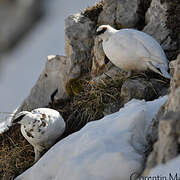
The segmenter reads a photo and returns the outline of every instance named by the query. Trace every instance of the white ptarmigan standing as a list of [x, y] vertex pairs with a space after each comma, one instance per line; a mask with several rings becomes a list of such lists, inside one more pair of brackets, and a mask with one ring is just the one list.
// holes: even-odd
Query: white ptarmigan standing
[[47, 108], [40, 108], [30, 111], [32, 112], [24, 111], [18, 113], [13, 121], [13, 123], [17, 123], [21, 124], [21, 132], [22, 134], [29, 143], [34, 147], [35, 155], [35, 161], [36, 161], [43, 155], [44, 151], [49, 149], [57, 140], [64, 132], [65, 128], [65, 123], [62, 117], [59, 112], [53, 109]]
[[143, 32], [133, 29], [125, 29], [117, 30], [112, 27], [109, 25], [102, 25], [97, 28], [96, 34], [103, 40], [102, 46], [103, 44], [103, 49], [106, 55], [111, 62], [115, 65], [123, 70], [127, 71], [132, 70], [145, 71], [149, 69], [165, 77], [166, 78], [170, 79], [170, 76], [168, 72], [167, 73], [168, 67], [168, 61], [165, 54], [163, 50], [159, 44], [154, 38], [147, 34]]

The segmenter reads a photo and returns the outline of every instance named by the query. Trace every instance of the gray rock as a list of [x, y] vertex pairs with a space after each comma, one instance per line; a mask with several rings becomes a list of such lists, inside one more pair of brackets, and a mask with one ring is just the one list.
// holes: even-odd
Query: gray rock
[[108, 24], [117, 28], [128, 27], [130, 28], [135, 27], [139, 19], [138, 13], [137, 13], [140, 2], [140, 0], [118, 0], [104, 0], [104, 3], [103, 10], [100, 14], [98, 20], [98, 24]]
[[173, 77], [171, 80], [171, 92], [169, 96], [166, 108], [166, 111], [173, 111], [175, 112], [180, 110], [179, 108], [180, 106], [180, 54], [179, 54], [176, 61], [176, 64]]
[[16, 113], [16, 114], [22, 111], [30, 111], [36, 108], [45, 107], [54, 100], [57, 99], [64, 99], [68, 97], [68, 95], [66, 91], [66, 84], [71, 77], [69, 77], [67, 73], [68, 72], [69, 64], [68, 66], [66, 57], [62, 56], [57, 56], [51, 55], [53, 56], [48, 56], [48, 59], [46, 65], [39, 78], [35, 85], [31, 90], [29, 95], [18, 109]]
[[92, 52], [92, 64], [91, 73], [91, 77], [94, 77], [99, 75], [102, 74], [103, 70], [104, 72], [105, 62], [105, 54], [103, 50], [102, 44], [102, 40], [99, 39], [101, 38], [96, 37], [94, 41], [94, 46]]
[[104, 68], [104, 73], [98, 76], [93, 78], [92, 81], [95, 81], [93, 82], [98, 83], [102, 81], [107, 78], [113, 78], [111, 79], [116, 78], [120, 78], [118, 79], [124, 78], [122, 79], [126, 78], [127, 74], [126, 72], [115, 66], [109, 62]]
[[[121, 96], [123, 100], [124, 104], [125, 103], [129, 101], [134, 98], [139, 99], [143, 99], [148, 100], [146, 101], [152, 100], [156, 98], [163, 93], [164, 89], [168, 89], [162, 84], [157, 82], [156, 79], [147, 80], [143, 78], [138, 78], [138, 77], [134, 79], [127, 79], [123, 84], [121, 90]], [[158, 86], [155, 85], [158, 84]]]
[[166, 26], [167, 16], [167, 12], [166, 14], [167, 8], [167, 4], [165, 3], [161, 3], [161, 1], [159, 0], [152, 0], [150, 7], [147, 12], [146, 15], [146, 21], [147, 25], [145, 27], [143, 31], [151, 35], [161, 44], [167, 39], [170, 34], [169, 28], [168, 30]]
[[177, 64], [177, 61], [175, 60], [173, 60], [169, 63], [170, 73], [172, 77], [174, 74], [175, 68]]
[[177, 137], [180, 125], [179, 121], [179, 117], [180, 113], [175, 113], [171, 111], [172, 112], [168, 112], [164, 118], [160, 121], [159, 128], [159, 133], [158, 138], [159, 136], [159, 143], [158, 154], [158, 158], [157, 160], [158, 164], [161, 163], [165, 163], [176, 156], [178, 152], [178, 144]]
[[178, 155], [178, 145], [180, 141], [180, 123], [179, 119], [180, 115], [180, 54], [176, 60], [175, 67], [173, 75], [173, 76], [171, 80], [170, 93], [168, 99], [168, 100], [165, 105], [161, 108], [156, 117], [153, 119], [152, 124], [150, 128], [148, 133], [149, 137], [149, 142], [154, 143], [157, 139], [157, 141], [154, 145], [153, 150], [149, 156], [146, 164], [146, 168], [144, 174], [148, 174], [151, 169], [152, 168], [159, 164], [168, 162], [170, 160]]
[[[178, 25], [175, 25], [170, 22], [172, 22], [176, 19], [173, 18], [179, 15], [177, 14], [175, 14], [175, 7], [173, 11], [172, 9], [172, 5], [171, 1], [156, 0], [152, 0], [150, 7], [147, 12], [146, 15], [146, 24], [148, 24], [144, 27], [143, 31], [149, 34], [155, 38], [161, 45], [162, 47], [166, 52], [169, 58], [171, 59], [178, 49], [178, 43], [180, 43], [180, 42], [177, 37], [175, 38], [172, 37], [175, 36], [174, 29], [178, 29]], [[178, 6], [178, 2], [176, 2], [176, 6], [174, 6], [174, 7]], [[179, 22], [175, 23], [178, 24], [178, 23]], [[174, 34], [173, 36], [171, 35]]]
[[166, 103], [162, 106], [161, 107], [158, 112], [153, 119], [150, 125], [148, 130], [147, 131], [147, 137], [146, 137], [148, 141], [151, 146], [156, 142], [158, 138], [158, 134], [159, 120], [160, 119], [164, 116]]
[[81, 14], [76, 14], [69, 16], [65, 21], [66, 26], [65, 33], [65, 37], [66, 45], [65, 45], [67, 60], [71, 65], [71, 67], [69, 73], [70, 73], [74, 74], [77, 78], [80, 74], [90, 72], [91, 62], [92, 62], [91, 51], [94, 43], [94, 39], [93, 38], [95, 33], [94, 28], [94, 22], [93, 22], [88, 18]]
[[111, 104], [107, 104], [104, 109], [103, 114], [105, 116], [116, 112], [120, 110], [119, 109], [123, 106], [119, 103], [109, 103]]
[[178, 155], [178, 147], [180, 134], [179, 130], [180, 126], [179, 116], [180, 118], [180, 112], [171, 112], [173, 111], [169, 112], [160, 120], [158, 134], [158, 140], [154, 145], [153, 151], [148, 158], [148, 159], [145, 172], [149, 172], [151, 168], [152, 168], [159, 164], [165, 163], [174, 158]]
[[42, 13], [42, 2], [39, 0], [28, 0], [30, 1], [24, 0], [20, 0], [12, 1], [8, 0], [6, 1], [0, 1], [0, 23], [1, 21], [0, 30], [0, 52], [7, 50], [13, 46], [31, 27], [34, 22], [36, 22]]

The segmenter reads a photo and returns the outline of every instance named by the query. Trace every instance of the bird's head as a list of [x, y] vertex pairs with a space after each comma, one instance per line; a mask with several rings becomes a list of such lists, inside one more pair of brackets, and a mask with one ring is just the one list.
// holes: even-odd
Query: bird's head
[[15, 117], [12, 123], [14, 124], [18, 124], [16, 123], [20, 124], [24, 124], [24, 126], [27, 122], [26, 123], [27, 119], [26, 117], [31, 113], [27, 111], [23, 111], [19, 113], [15, 116]]
[[107, 40], [111, 34], [112, 34], [117, 31], [117, 30], [112, 27], [109, 25], [102, 25], [98, 27], [96, 31], [96, 35], [98, 36], [103, 40]]

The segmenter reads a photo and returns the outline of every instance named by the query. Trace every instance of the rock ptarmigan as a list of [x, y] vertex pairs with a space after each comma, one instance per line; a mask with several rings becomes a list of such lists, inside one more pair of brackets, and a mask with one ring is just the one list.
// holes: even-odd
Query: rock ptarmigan
[[21, 124], [21, 132], [22, 134], [29, 143], [34, 147], [35, 155], [35, 161], [36, 161], [43, 155], [44, 151], [50, 148], [58, 139], [64, 132], [65, 128], [65, 123], [62, 117], [58, 111], [48, 108], [39, 108], [31, 111], [32, 112], [24, 111], [18, 113], [13, 121], [13, 123], [17, 123]]
[[157, 73], [166, 78], [170, 79], [170, 76], [168, 72], [167, 73], [168, 67], [168, 61], [165, 54], [163, 50], [159, 44], [154, 38], [147, 34], [143, 32], [133, 29], [125, 29], [117, 30], [112, 27], [109, 25], [102, 25], [97, 28], [96, 34], [103, 40], [102, 45], [103, 45], [103, 49], [106, 55], [112, 63], [123, 70], [127, 71], [132, 70], [145, 71], [149, 69]]

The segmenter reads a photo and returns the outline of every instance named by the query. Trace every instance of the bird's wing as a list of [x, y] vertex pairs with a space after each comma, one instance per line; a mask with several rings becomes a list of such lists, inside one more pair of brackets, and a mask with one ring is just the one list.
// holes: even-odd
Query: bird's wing
[[113, 40], [118, 44], [125, 47], [124, 48], [130, 53], [135, 55], [133, 56], [136, 56], [142, 59], [148, 59], [157, 62], [157, 63], [166, 65], [167, 63], [167, 61], [164, 53], [162, 49], [158, 43], [148, 35], [147, 35], [144, 33], [142, 34], [136, 31], [136, 34], [133, 30], [132, 32], [127, 31], [123, 31], [125, 32], [118, 33], [118, 38], [115, 34], [115, 36], [113, 36]]
[[41, 121], [47, 119], [45, 120], [49, 119], [48, 114], [46, 113], [48, 113], [46, 109], [44, 108], [38, 108], [40, 109], [35, 109], [32, 111], [30, 112], [32, 113], [40, 116], [40, 119]]
[[[154, 55], [154, 54], [152, 54], [152, 52], [151, 53], [149, 47], [147, 47], [147, 45], [140, 39], [138, 39], [138, 42], [142, 49], [147, 52], [149, 56], [143, 58], [148, 59], [149, 59], [156, 62], [160, 64], [165, 64], [165, 63], [162, 58], [162, 57]], [[153, 53], [156, 52], [154, 51], [153, 51]]]
[[133, 33], [133, 36], [142, 46], [144, 48], [149, 52], [150, 56], [149, 58], [153, 61], [157, 63], [166, 65], [167, 67], [167, 59], [165, 54], [161, 46], [160, 45], [154, 38], [147, 34], [143, 32], [139, 32], [139, 30], [137, 33]]
[[135, 38], [134, 38], [132, 34], [118, 34], [118, 36], [114, 36], [112, 37], [112, 41], [115, 47], [123, 47], [121, 48], [132, 54], [134, 54], [134, 56], [145, 57], [150, 57], [150, 54], [148, 50], [147, 52], [147, 49], [143, 46], [141, 42], [140, 42]]
[[39, 109], [35, 109], [31, 111], [31, 113], [36, 114], [41, 114], [47, 112], [43, 109], [45, 108], [37, 108]]
[[166, 78], [170, 79], [172, 77], [170, 75], [165, 68], [166, 67], [159, 65], [161, 64], [156, 64], [154, 65], [151, 61], [147, 61], [146, 63], [149, 69], [165, 77]]

